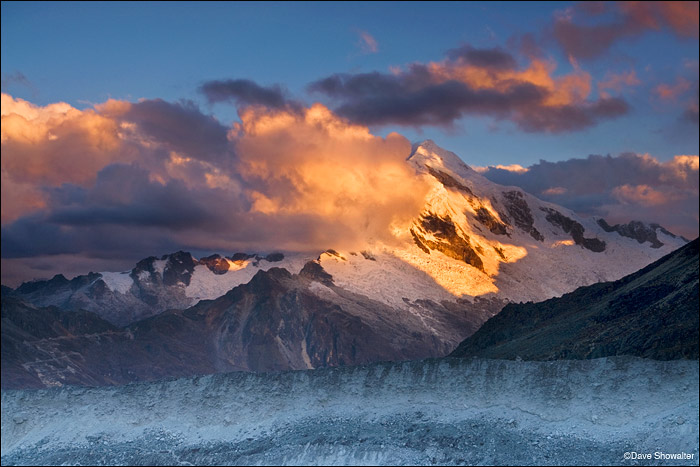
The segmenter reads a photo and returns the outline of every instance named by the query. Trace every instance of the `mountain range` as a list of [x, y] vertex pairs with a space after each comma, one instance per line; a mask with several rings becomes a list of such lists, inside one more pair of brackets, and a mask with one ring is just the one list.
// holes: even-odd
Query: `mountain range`
[[40, 387], [67, 384], [100, 385], [238, 370], [257, 371], [312, 368], [444, 356], [508, 304], [546, 300], [598, 282], [619, 280], [687, 243], [660, 226], [637, 223], [611, 225], [603, 219], [584, 218], [563, 207], [540, 200], [518, 188], [498, 185], [484, 178], [453, 154], [428, 141], [416, 145], [406, 162], [430, 187], [422, 209], [408, 226], [398, 229], [392, 242], [368, 238], [365, 246], [355, 252], [329, 249], [310, 254], [284, 252], [219, 254], [197, 259], [185, 251], [139, 261], [131, 271], [91, 273], [68, 280], [60, 274], [49, 280], [26, 282], [16, 289], [2, 288], [2, 387]]

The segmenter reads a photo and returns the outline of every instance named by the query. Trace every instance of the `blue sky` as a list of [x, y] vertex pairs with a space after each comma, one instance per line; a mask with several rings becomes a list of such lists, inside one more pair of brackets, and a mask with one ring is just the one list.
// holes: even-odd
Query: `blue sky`
[[[443, 60], [446, 51], [468, 43], [477, 48], [499, 47], [512, 52], [512, 40], [525, 33], [535, 34], [547, 56], [557, 64], [557, 74], [572, 70], [564, 52], [547, 33], [555, 16], [575, 4], [568, 2], [498, 2], [422, 3], [418, 2], [220, 3], [146, 3], [2, 2], [2, 55], [3, 91], [41, 106], [61, 100], [81, 109], [109, 98], [129, 100], [161, 98], [168, 101], [191, 99], [226, 124], [236, 119], [235, 109], [227, 105], [208, 105], [196, 88], [206, 81], [216, 79], [249, 79], [265, 86], [278, 83], [307, 104], [324, 97], [307, 93], [307, 84], [335, 73], [388, 72], [389, 67]], [[634, 70], [641, 83], [622, 92], [630, 107], [628, 114], [578, 131], [553, 134], [523, 132], [510, 122], [486, 116], [465, 116], [448, 128], [426, 126], [417, 128], [388, 125], [372, 128], [378, 135], [397, 130], [412, 140], [431, 138], [460, 155], [471, 165], [516, 164], [527, 166], [541, 159], [553, 161], [596, 154], [649, 153], [664, 161], [678, 154], [698, 154], [698, 132], [677, 120], [693, 91], [673, 102], [659, 102], [651, 90], [662, 83], [674, 83], [678, 77], [697, 81], [698, 38], [681, 38], [664, 28], [617, 41], [603, 56], [579, 62], [579, 66], [591, 75], [595, 84], [608, 74]], [[370, 54], [361, 47], [360, 31], [370, 34], [377, 41], [378, 51]], [[11, 79], [21, 73], [27, 83]]]
[[2, 282], [10, 284], [59, 273], [125, 269], [141, 258], [184, 250], [206, 253], [324, 250], [383, 236], [395, 219], [412, 220], [425, 204], [421, 184], [405, 163], [412, 142], [432, 139], [499, 184], [518, 186], [545, 200], [616, 223], [657, 222], [686, 237], [698, 236], [698, 2], [172, 2], [1, 2], [2, 134]]

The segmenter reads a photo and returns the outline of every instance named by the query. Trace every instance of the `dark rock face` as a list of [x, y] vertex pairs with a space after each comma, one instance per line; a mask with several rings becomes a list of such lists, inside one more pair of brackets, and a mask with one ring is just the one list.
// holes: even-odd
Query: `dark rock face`
[[370, 252], [366, 251], [361, 251], [362, 256], [367, 260], [376, 261], [376, 259]]
[[37, 294], [44, 296], [50, 296], [57, 293], [61, 293], [66, 290], [75, 291], [97, 280], [101, 275], [92, 272], [86, 275], [76, 277], [71, 280], [67, 280], [62, 274], [58, 274], [48, 281], [36, 281], [23, 283], [18, 287], [17, 292], [21, 294]]
[[206, 265], [209, 270], [218, 275], [225, 274], [229, 269], [229, 265], [228, 261], [224, 258], [217, 254], [216, 254], [203, 258], [199, 259], [199, 264]]
[[652, 248], [661, 248], [664, 244], [658, 239], [657, 230], [661, 230], [665, 234], [674, 237], [676, 236], [657, 224], [651, 224], [648, 226], [641, 222], [637, 221], [632, 221], [627, 224], [618, 224], [611, 226], [603, 219], [598, 219], [597, 222], [606, 232], [617, 232], [619, 235], [637, 240], [638, 243], [650, 242]]
[[639, 271], [615, 282], [601, 283], [579, 289], [566, 295], [539, 303], [507, 304], [500, 313], [488, 321], [473, 335], [462, 342], [451, 356], [462, 357], [478, 356], [484, 358], [545, 360], [560, 359], [584, 359], [620, 355], [628, 355], [665, 360], [684, 358], [699, 359], [699, 275], [698, 271], [699, 243], [698, 239]]
[[427, 167], [429, 173], [439, 181], [447, 188], [452, 188], [456, 189], [465, 193], [471, 197], [475, 197], [474, 193], [466, 186], [458, 181], [453, 177], [446, 173], [428, 166]]
[[61, 274], [57, 274], [51, 279], [38, 281], [26, 282], [22, 284], [17, 288], [17, 292], [23, 294], [27, 294], [35, 292], [41, 289], [45, 289], [49, 293], [50, 293], [68, 285], [69, 281]]
[[[418, 310], [430, 309], [432, 313], [428, 323], [412, 313], [402, 313], [400, 321], [395, 319], [397, 312], [386, 305], [335, 286], [330, 275], [317, 262], [309, 262], [298, 276], [280, 268], [258, 272], [249, 283], [235, 288], [217, 300], [203, 301], [185, 311], [171, 310], [119, 329], [89, 312], [67, 312], [52, 308], [35, 308], [12, 296], [2, 297], [2, 388], [44, 387], [59, 384], [110, 385], [239, 370], [264, 371], [361, 364], [377, 361], [398, 360], [443, 356], [502, 306], [499, 300], [485, 300], [436, 303], [424, 300], [408, 304]], [[313, 282], [321, 282], [332, 291], [327, 300], [311, 292]]]
[[508, 235], [507, 228], [505, 224], [496, 219], [485, 207], [481, 207], [476, 210], [477, 214], [476, 218], [479, 222], [485, 226], [493, 233], [497, 235]]
[[605, 242], [595, 238], [585, 238], [584, 235], [585, 229], [581, 224], [565, 216], [556, 210], [549, 208], [540, 208], [544, 213], [545, 211], [547, 221], [553, 225], [561, 228], [564, 232], [569, 233], [576, 244], [594, 252], [604, 252], [606, 246]]
[[503, 192], [503, 195], [506, 200], [505, 206], [510, 216], [517, 227], [529, 234], [534, 239], [541, 242], [544, 241], [544, 237], [534, 226], [534, 219], [531, 211], [526, 201], [522, 192], [514, 190], [515, 191]]
[[316, 261], [308, 261], [304, 266], [298, 275], [307, 278], [311, 280], [315, 280], [323, 284], [328, 285], [333, 285], [333, 279], [331, 275], [326, 272], [320, 264]]
[[440, 241], [433, 241], [426, 238], [415, 228], [411, 228], [411, 233], [417, 245], [425, 251], [435, 250], [455, 259], [462, 261], [484, 272], [483, 262], [474, 247], [470, 244], [468, 236], [463, 232], [458, 233], [458, 228], [449, 217], [441, 217], [433, 213], [426, 213], [421, 218], [419, 229], [426, 233], [430, 233]]
[[[179, 251], [173, 254], [169, 255], [168, 254], [166, 267], [163, 273], [163, 283], [166, 285], [177, 285], [181, 283], [185, 285], [189, 285], [194, 269], [196, 262], [190, 253]], [[160, 259], [166, 259], [164, 257]]]
[[280, 253], [272, 253], [267, 255], [264, 259], [269, 262], [279, 262], [283, 260], [284, 258], [284, 254]]
[[425, 252], [425, 253], [430, 254], [430, 249], [424, 244], [423, 243], [421, 239], [416, 233], [414, 229], [413, 228], [409, 230], [415, 243], [419, 248]]
[[231, 260], [235, 262], [240, 261], [244, 261], [251, 258], [255, 257], [256, 256], [252, 254], [242, 253], [234, 253], [230, 258]]

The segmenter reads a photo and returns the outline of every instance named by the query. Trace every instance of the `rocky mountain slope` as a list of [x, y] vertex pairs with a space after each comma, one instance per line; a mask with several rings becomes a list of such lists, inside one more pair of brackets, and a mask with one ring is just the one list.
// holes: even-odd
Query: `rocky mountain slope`
[[456, 357], [515, 358], [540, 360], [593, 358], [617, 355], [633, 355], [657, 359], [699, 358], [700, 301], [699, 276], [699, 239], [696, 240], [635, 273], [614, 282], [599, 283], [541, 303], [509, 304], [500, 313], [489, 320], [473, 335], [468, 338], [451, 354]]
[[[259, 271], [249, 283], [237, 287], [218, 299], [200, 302], [187, 310], [170, 310], [120, 329], [90, 312], [59, 311], [56, 307], [37, 308], [10, 294], [2, 299], [2, 388], [43, 387], [69, 384], [92, 385], [109, 385], [238, 370], [263, 371], [360, 364], [381, 360], [402, 360], [445, 355], [459, 343], [464, 335], [473, 333], [483, 321], [496, 312], [499, 304], [484, 300], [460, 309], [458, 303], [432, 304], [429, 318], [414, 313], [392, 320], [397, 312], [386, 305], [338, 287], [317, 262], [309, 262], [297, 276], [281, 268]], [[80, 329], [68, 327], [75, 322], [83, 322]]]

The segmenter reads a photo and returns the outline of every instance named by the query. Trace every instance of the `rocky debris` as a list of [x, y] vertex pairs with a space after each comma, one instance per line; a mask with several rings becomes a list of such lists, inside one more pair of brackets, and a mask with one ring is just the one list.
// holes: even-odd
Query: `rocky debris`
[[601, 252], [605, 251], [606, 246], [605, 242], [596, 238], [584, 238], [585, 229], [580, 223], [570, 218], [551, 208], [544, 208], [542, 207], [539, 209], [546, 213], [546, 220], [553, 225], [561, 228], [564, 232], [569, 233], [576, 244], [594, 252]]
[[611, 226], [603, 219], [598, 219], [596, 223], [607, 232], [615, 232], [624, 237], [635, 239], [639, 243], [650, 242], [652, 248], [660, 248], [665, 244], [659, 240], [656, 231], [660, 230], [665, 234], [675, 238], [677, 237], [665, 229], [658, 224], [653, 224], [647, 225], [639, 221], [632, 221], [627, 224], [618, 224]]
[[419, 227], [423, 232], [431, 234], [440, 241], [433, 241], [428, 239], [423, 236], [414, 228], [410, 229], [414, 239], [419, 247], [423, 244], [424, 249], [439, 251], [447, 256], [464, 262], [484, 272], [483, 263], [476, 250], [471, 244], [468, 237], [464, 232], [458, 233], [458, 228], [450, 217], [442, 217], [436, 214], [428, 212], [422, 215]]
[[474, 334], [461, 343], [451, 356], [540, 360], [563, 359], [585, 359], [619, 355], [629, 355], [659, 359], [699, 358], [699, 275], [698, 271], [699, 243], [697, 239], [639, 271], [614, 282], [600, 283], [578, 289], [571, 293], [539, 303], [509, 304], [497, 315], [489, 320]]
[[502, 193], [506, 201], [505, 206], [510, 216], [517, 227], [529, 234], [534, 239], [541, 242], [544, 241], [544, 237], [534, 226], [534, 219], [531, 211], [526, 201], [522, 192], [515, 190]]

